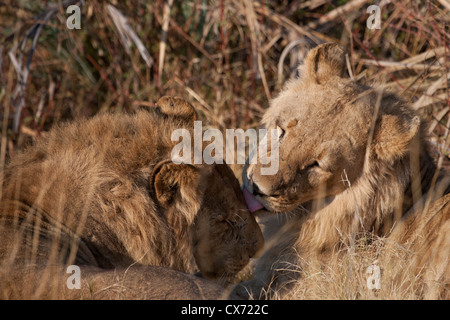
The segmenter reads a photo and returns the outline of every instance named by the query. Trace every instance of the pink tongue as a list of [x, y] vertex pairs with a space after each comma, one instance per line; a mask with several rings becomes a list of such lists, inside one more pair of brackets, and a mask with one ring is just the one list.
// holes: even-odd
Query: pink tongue
[[245, 187], [243, 190], [243, 194], [248, 208], [251, 213], [252, 211], [252, 213], [265, 207], [256, 199], [254, 195], [249, 192]]

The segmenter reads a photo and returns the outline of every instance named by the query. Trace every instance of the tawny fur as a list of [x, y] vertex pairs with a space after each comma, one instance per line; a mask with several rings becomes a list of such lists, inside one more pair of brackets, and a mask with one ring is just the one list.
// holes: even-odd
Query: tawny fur
[[213, 279], [227, 281], [246, 265], [249, 260], [262, 245], [262, 236], [254, 217], [248, 212], [237, 180], [227, 165], [204, 165], [174, 164], [171, 160], [171, 151], [178, 142], [170, 140], [174, 129], [184, 128], [192, 133], [193, 127], [192, 118], [174, 117], [178, 103], [185, 109], [188, 104], [183, 99], [163, 97], [163, 102], [170, 99], [176, 103], [173, 114], [143, 111], [130, 115], [103, 114], [90, 119], [54, 127], [45, 137], [13, 159], [5, 168], [0, 206], [0, 266], [3, 272], [27, 265], [88, 265], [103, 268], [123, 268], [135, 263], [145, 265], [162, 266], [190, 273], [201, 271], [204, 276]]
[[[434, 292], [435, 297], [442, 297], [448, 290], [450, 264], [449, 259], [450, 236], [448, 229], [450, 208], [448, 204], [439, 208], [428, 205], [449, 192], [449, 174], [444, 172], [439, 173], [435, 184], [431, 187], [431, 180], [437, 169], [426, 150], [425, 141], [426, 125], [412, 108], [395, 95], [358, 84], [344, 77], [345, 65], [344, 52], [336, 44], [324, 44], [312, 50], [299, 70], [300, 77], [289, 82], [277, 97], [273, 100], [262, 121], [266, 128], [281, 128], [279, 156], [280, 170], [274, 175], [259, 175], [261, 164], [250, 165], [243, 173], [244, 184], [250, 191], [255, 193], [268, 210], [281, 215], [263, 218], [266, 243], [266, 252], [259, 260], [254, 279], [248, 282], [245, 289], [258, 296], [270, 285], [281, 287], [301, 276], [302, 261], [319, 258], [325, 265], [332, 255], [368, 234], [386, 237], [395, 243], [404, 243], [417, 253], [418, 258], [415, 272], [432, 282], [440, 283], [440, 289]], [[423, 236], [401, 236], [405, 225], [411, 226], [407, 233]], [[422, 268], [440, 270], [432, 276]], [[430, 297], [434, 294], [418, 292], [419, 296]], [[449, 201], [449, 195], [440, 201]]]
[[229, 291], [216, 283], [196, 276], [164, 267], [152, 266], [145, 266], [137, 264], [126, 268], [104, 269], [92, 266], [80, 266], [81, 284], [79, 289], [68, 287], [67, 282], [72, 283], [71, 278], [72, 274], [66, 272], [66, 268], [58, 266], [28, 265], [20, 268], [20, 272], [16, 272], [5, 274], [0, 274], [0, 282], [2, 286], [0, 292], [0, 299], [5, 300], [55, 299], [60, 300], [64, 299], [103, 300], [193, 300], [213, 300], [234, 298]]

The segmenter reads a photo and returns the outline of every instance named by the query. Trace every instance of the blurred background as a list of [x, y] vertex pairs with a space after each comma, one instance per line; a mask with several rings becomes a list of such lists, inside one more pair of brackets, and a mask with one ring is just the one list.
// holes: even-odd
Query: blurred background
[[[201, 0], [167, 1], [111, 0], [72, 1], [42, 0], [0, 0], [0, 108], [1, 146], [0, 161], [2, 165], [58, 122], [89, 117], [102, 112], [132, 112], [138, 108], [151, 106], [163, 95], [178, 95], [188, 100], [197, 108], [203, 121], [217, 128], [256, 128], [272, 96], [276, 96], [285, 81], [292, 76], [308, 49], [317, 44], [330, 41], [338, 42], [346, 49], [349, 75], [362, 83], [378, 85], [401, 95], [430, 122], [429, 132], [435, 157], [448, 164], [449, 149], [450, 63], [450, 0], [416, 1], [317, 0], [301, 1]], [[373, 4], [379, 7], [380, 29], [369, 29], [368, 20], [372, 22], [377, 12], [366, 11]], [[81, 19], [77, 21], [76, 10], [66, 11], [70, 5], [77, 5]]]

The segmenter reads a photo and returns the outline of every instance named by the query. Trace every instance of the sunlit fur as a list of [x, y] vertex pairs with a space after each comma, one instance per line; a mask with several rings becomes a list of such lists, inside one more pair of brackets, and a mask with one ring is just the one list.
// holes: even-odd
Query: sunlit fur
[[[255, 279], [247, 283], [247, 288], [256, 295], [268, 285], [282, 285], [301, 276], [301, 261], [316, 257], [325, 264], [333, 254], [367, 235], [386, 237], [394, 230], [394, 235], [387, 238], [396, 243], [411, 243], [411, 237], [401, 237], [395, 229], [400, 225], [414, 226], [414, 231], [409, 230], [408, 234], [423, 233], [415, 241], [418, 255], [430, 257], [429, 261], [418, 259], [416, 271], [424, 274], [422, 267], [438, 270], [434, 275], [423, 275], [430, 285], [437, 282], [441, 289], [434, 292], [438, 297], [450, 281], [448, 256], [449, 252], [450, 236], [448, 232], [450, 205], [443, 206], [438, 210], [427, 205], [449, 192], [449, 174], [440, 172], [431, 192], [430, 188], [436, 167], [426, 150], [425, 139], [426, 125], [411, 107], [395, 95], [358, 84], [344, 76], [345, 66], [345, 54], [336, 44], [323, 44], [312, 50], [299, 70], [300, 78], [289, 81], [277, 97], [273, 99], [262, 121], [266, 128], [281, 127], [284, 133], [280, 140], [280, 157], [278, 174], [264, 176], [260, 174], [260, 164], [250, 165], [243, 174], [244, 184], [251, 191], [258, 190], [257, 196], [269, 211], [280, 214], [264, 219], [266, 243], [273, 243], [272, 247], [266, 245], [266, 253], [261, 257], [255, 272]], [[424, 213], [424, 206], [431, 209]], [[410, 223], [411, 218], [417, 222]]]
[[[178, 128], [194, 129], [192, 119], [180, 118], [160, 111], [148, 110], [129, 115], [102, 114], [91, 119], [56, 126], [33, 146], [14, 158], [5, 168], [0, 206], [0, 266], [4, 274], [29, 264], [46, 265], [88, 265], [107, 269], [127, 267], [135, 263], [145, 265], [162, 266], [190, 273], [199, 271], [206, 277], [225, 283], [244, 267], [262, 244], [261, 232], [254, 218], [247, 209], [237, 180], [227, 165], [177, 165], [171, 162], [171, 150], [178, 141], [171, 141], [171, 133]], [[175, 102], [174, 109], [179, 102], [186, 108], [185, 100], [170, 98]]]

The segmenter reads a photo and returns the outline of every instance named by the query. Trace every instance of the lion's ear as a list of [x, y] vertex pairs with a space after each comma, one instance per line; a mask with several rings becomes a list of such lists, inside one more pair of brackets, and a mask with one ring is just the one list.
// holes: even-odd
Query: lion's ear
[[168, 96], [163, 96], [157, 101], [155, 105], [157, 113], [164, 115], [164, 116], [183, 120], [191, 123], [199, 118], [194, 107], [190, 103], [185, 100], [181, 98]]
[[412, 115], [409, 117], [405, 117], [405, 115], [389, 114], [383, 114], [378, 120], [376, 124], [373, 138], [372, 147], [377, 158], [385, 161], [392, 162], [402, 157], [409, 149], [413, 139], [419, 131], [421, 121], [419, 117]]
[[334, 43], [325, 43], [316, 47], [309, 52], [305, 60], [304, 66], [305, 76], [320, 84], [321, 83], [326, 81], [335, 76], [342, 77], [345, 71], [345, 54], [343, 49], [338, 45]]
[[200, 169], [188, 164], [176, 164], [169, 160], [160, 162], [156, 165], [149, 179], [149, 185], [152, 195], [160, 206], [167, 209], [172, 206], [177, 208], [181, 212], [190, 215], [189, 220], [193, 220], [195, 213], [199, 210], [201, 201], [203, 186], [203, 181]]

